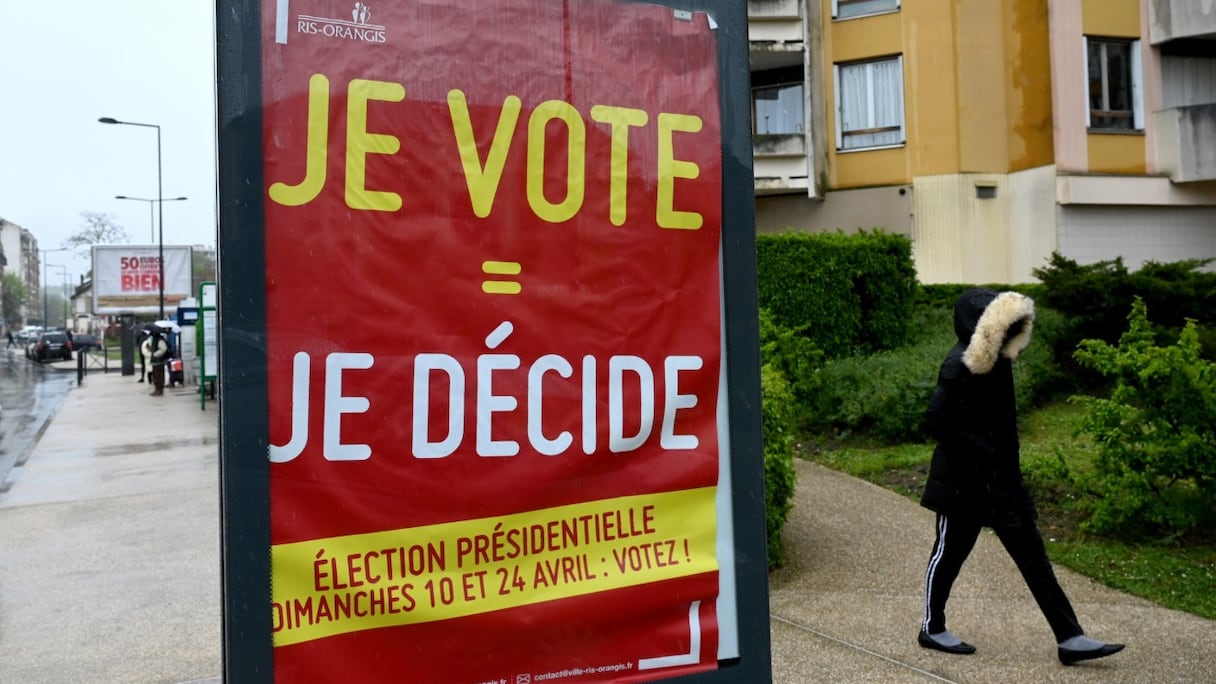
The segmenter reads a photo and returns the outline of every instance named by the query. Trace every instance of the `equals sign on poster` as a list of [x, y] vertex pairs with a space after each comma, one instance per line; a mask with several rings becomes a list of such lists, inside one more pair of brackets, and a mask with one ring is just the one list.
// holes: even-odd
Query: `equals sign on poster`
[[[489, 294], [501, 294], [514, 295], [521, 293], [522, 287], [518, 281], [503, 279], [488, 279], [482, 282], [482, 291]], [[521, 265], [517, 262], [493, 261], [484, 261], [482, 265], [482, 272], [491, 276], [518, 276], [522, 270]]]

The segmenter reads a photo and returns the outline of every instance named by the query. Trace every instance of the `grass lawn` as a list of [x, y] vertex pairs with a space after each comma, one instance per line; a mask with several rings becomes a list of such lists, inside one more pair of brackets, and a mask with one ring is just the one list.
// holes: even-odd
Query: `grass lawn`
[[[1129, 544], [1084, 533], [1081, 527], [1085, 514], [1074, 477], [1089, 472], [1096, 450], [1088, 436], [1074, 434], [1085, 409], [1062, 401], [1026, 414], [1021, 433], [1022, 463], [1025, 479], [1038, 504], [1040, 524], [1052, 561], [1115, 588], [1168, 607], [1216, 620], [1216, 539], [1190, 540], [1185, 542]], [[798, 456], [876, 483], [918, 501], [934, 446], [930, 444], [883, 445], [856, 438], [836, 443], [809, 437], [799, 444]]]

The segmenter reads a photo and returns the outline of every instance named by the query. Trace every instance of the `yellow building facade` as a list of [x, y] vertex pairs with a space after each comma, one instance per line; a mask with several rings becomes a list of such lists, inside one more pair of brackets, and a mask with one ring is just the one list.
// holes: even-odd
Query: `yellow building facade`
[[[1201, 82], [1216, 63], [1193, 55], [1175, 58], [1173, 52], [1202, 53], [1204, 44], [1172, 51], [1169, 37], [1152, 44], [1150, 0], [804, 0], [798, 11], [805, 33], [803, 50], [807, 186], [783, 194], [769, 185], [757, 197], [757, 226], [761, 231], [881, 229], [910, 236], [921, 282], [1013, 283], [1030, 281], [1054, 250], [1083, 262], [1119, 256], [1130, 264], [1216, 254], [1216, 175], [1197, 162], [1198, 178], [1180, 184], [1168, 176], [1158, 154], [1156, 114], [1169, 108], [1162, 98], [1162, 62], [1175, 80]], [[772, 105], [757, 99], [756, 112], [767, 113]], [[769, 161], [757, 153], [757, 177]], [[1201, 132], [1216, 147], [1216, 131]]]

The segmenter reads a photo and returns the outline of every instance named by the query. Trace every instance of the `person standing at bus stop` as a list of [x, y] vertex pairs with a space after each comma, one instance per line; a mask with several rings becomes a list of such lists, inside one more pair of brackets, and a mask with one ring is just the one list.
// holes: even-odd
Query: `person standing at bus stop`
[[138, 382], [143, 383], [148, 380], [147, 359], [144, 353], [144, 343], [147, 339], [148, 335], [148, 328], [137, 330], [135, 336], [136, 348], [139, 359], [139, 375]]
[[165, 366], [168, 355], [168, 345], [164, 338], [162, 331], [158, 328], [152, 327], [147, 337], [141, 345], [141, 351], [151, 364], [154, 389], [149, 395], [154, 396], [162, 396], [165, 380]]
[[961, 295], [954, 311], [954, 326], [958, 340], [943, 362], [926, 415], [926, 428], [937, 442], [921, 504], [936, 512], [936, 538], [926, 572], [924, 614], [917, 642], [923, 647], [955, 654], [972, 654], [977, 649], [946, 630], [945, 607], [953, 584], [984, 526], [991, 528], [1011, 556], [1055, 636], [1058, 658], [1065, 666], [1123, 651], [1124, 645], [1106, 643], [1086, 637], [1069, 601], [1055, 576], [1036, 523], [1036, 510], [1022, 479], [1012, 361], [1029, 345], [1034, 317], [1034, 300], [1018, 293], [972, 287]]

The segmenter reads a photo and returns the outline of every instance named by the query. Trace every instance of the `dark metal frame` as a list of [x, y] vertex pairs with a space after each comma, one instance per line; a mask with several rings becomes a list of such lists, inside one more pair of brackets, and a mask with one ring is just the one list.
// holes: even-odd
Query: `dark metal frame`
[[[219, 267], [220, 445], [224, 682], [260, 682], [273, 680], [273, 649], [270, 590], [270, 527], [264, 266], [265, 247], [263, 227], [264, 215], [261, 79], [260, 3], [250, 0], [219, 0], [217, 7], [219, 160]], [[746, 3], [732, 0], [655, 0], [671, 8], [709, 12], [718, 25], [723, 174], [722, 246], [727, 385], [730, 416], [731, 467], [740, 658], [720, 662], [717, 670], [679, 678], [697, 684], [771, 680], [771, 667], [762, 444], [761, 440], [758, 326]]]

